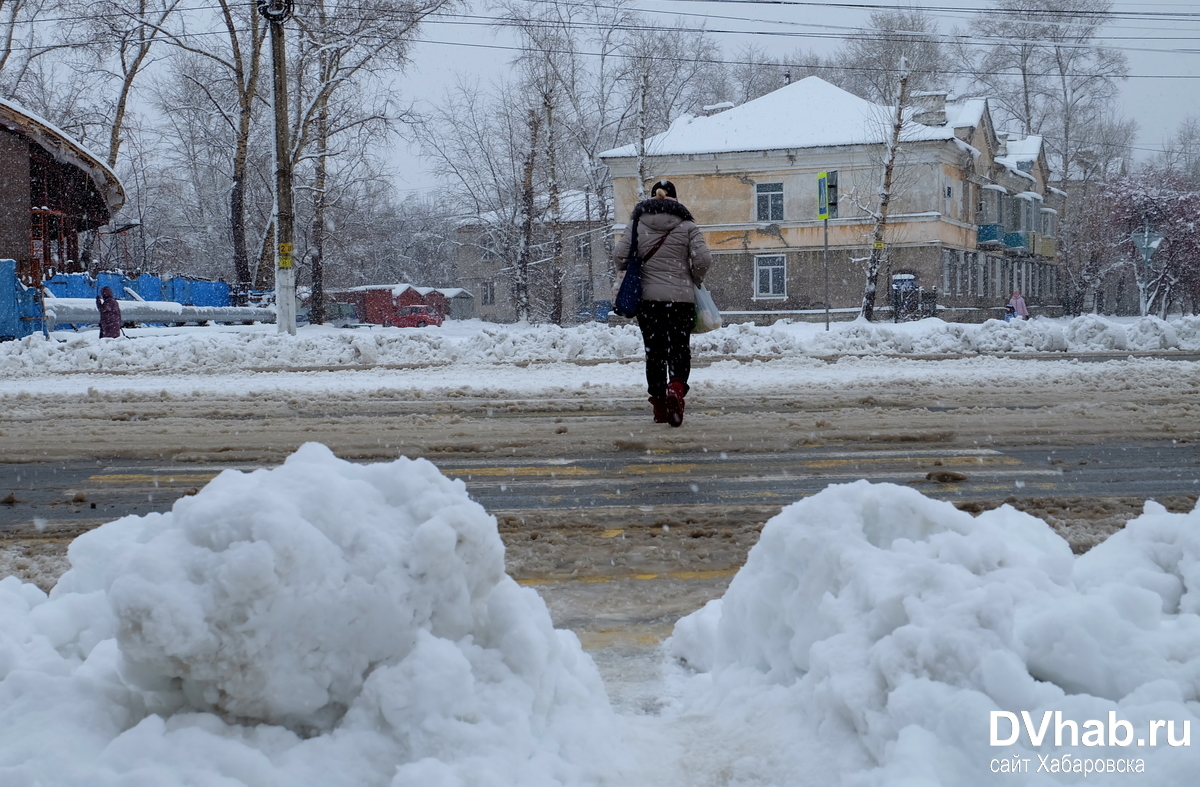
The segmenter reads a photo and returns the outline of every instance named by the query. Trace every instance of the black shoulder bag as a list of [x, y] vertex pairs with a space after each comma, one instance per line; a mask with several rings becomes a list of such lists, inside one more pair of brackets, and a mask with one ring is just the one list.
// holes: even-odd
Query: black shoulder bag
[[641, 264], [652, 257], [661, 247], [674, 228], [668, 229], [643, 258], [638, 254], [637, 237], [637, 220], [633, 223], [630, 247], [625, 274], [613, 305], [613, 312], [622, 317], [632, 319], [637, 315], [642, 297]]

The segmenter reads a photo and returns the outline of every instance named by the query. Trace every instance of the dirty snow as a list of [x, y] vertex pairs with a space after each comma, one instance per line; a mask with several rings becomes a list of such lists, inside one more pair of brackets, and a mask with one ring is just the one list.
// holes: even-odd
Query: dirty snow
[[[12, 577], [0, 581], [0, 784], [9, 785], [507, 785], [728, 785], [1191, 784], [1199, 764], [1189, 734], [1200, 734], [1200, 512], [1172, 514], [1153, 503], [1121, 532], [1079, 557], [1046, 523], [1007, 507], [973, 516], [904, 488], [863, 482], [835, 487], [788, 507], [771, 521], [724, 597], [681, 621], [665, 649], [663, 697], [655, 714], [620, 716], [611, 710], [597, 670], [572, 633], [554, 631], [542, 599], [508, 579], [494, 520], [424, 459], [354, 466], [311, 443], [274, 471], [226, 472], [170, 512], [117, 520], [75, 540], [70, 570], [49, 595]], [[608, 361], [638, 358], [641, 340], [632, 326], [494, 326], [468, 321], [420, 331], [303, 329], [295, 339], [263, 327], [139, 330], [127, 341], [63, 334], [0, 345], [0, 392], [19, 406], [24, 391], [84, 392], [105, 378], [107, 395], [146, 386], [291, 390], [315, 396], [334, 382], [288, 370], [395, 366], [446, 387], [639, 386], [636, 366], [617, 384]], [[910, 324], [734, 325], [693, 339], [697, 355], [713, 360], [702, 385], [784, 392], [805, 369], [834, 369], [825, 386], [848, 374], [936, 387], [941, 372], [914, 372], [914, 361], [878, 355], [946, 356], [959, 378], [985, 385], [1024, 361], [978, 357], [977, 353], [1200, 349], [1200, 320], [1085, 318], [958, 326], [933, 319]], [[1044, 744], [989, 745], [989, 713], [1028, 711], [1037, 724], [1047, 709], [1078, 725], [1115, 714], [1145, 740], [1151, 720], [1169, 721], [1154, 746], [1056, 745], [1054, 723]], [[1037, 774], [1040, 757], [1143, 762], [1144, 774]], [[1193, 363], [1122, 361], [1128, 385], [1149, 390], [1182, 370], [1193, 386]], [[1036, 364], [1019, 372], [1040, 380], [1105, 372], [1092, 364]], [[993, 773], [993, 761], [1014, 756], [1032, 761], [1027, 774]], [[860, 355], [829, 366], [815, 356]], [[379, 385], [373, 370], [357, 386]]]
[[[183, 374], [300, 369], [359, 368], [378, 366], [435, 366], [452, 364], [590, 362], [640, 358], [642, 341], [636, 325], [505, 326], [471, 320], [448, 322], [444, 328], [408, 329], [385, 328], [349, 330], [308, 325], [294, 337], [279, 334], [272, 325], [165, 329], [146, 328], [128, 331], [132, 339], [99, 340], [95, 331], [52, 333], [50, 341], [38, 334], [17, 342], [0, 343], [0, 375], [9, 378], [88, 372]], [[692, 337], [695, 358], [737, 357], [766, 359], [807, 356], [896, 355], [972, 356], [981, 353], [1094, 352], [1169, 350], [1200, 351], [1200, 317], [1186, 317], [1167, 322], [1155, 317], [1118, 320], [1088, 314], [1071, 320], [987, 321], [981, 324], [948, 323], [936, 318], [900, 324], [857, 322], [834, 323], [827, 333], [822, 324], [781, 322], [763, 328], [744, 322]]]
[[[1143, 760], [1144, 773], [1091, 774], [1087, 784], [1189, 785], [1200, 762], [1187, 731], [1200, 732], [1200, 511], [1173, 515], [1153, 501], [1122, 531], [1078, 558], [1044, 522], [1007, 506], [972, 517], [943, 501], [933, 501], [908, 488], [859, 482], [833, 487], [787, 508], [770, 521], [725, 595], [678, 623], [665, 651], [695, 672], [675, 713], [709, 717], [718, 734], [751, 738], [775, 758], [771, 777], [790, 784], [828, 784], [838, 773], [855, 785], [1057, 784], [1081, 781], [1084, 774], [1038, 773], [1039, 755], [1058, 760]], [[1057, 716], [1040, 747], [1023, 738], [1011, 746], [992, 746], [989, 726], [991, 711], [1028, 712], [1039, 726], [1049, 710], [1076, 724], [1056, 732]], [[1107, 728], [1099, 746], [1086, 736], [1088, 720], [1130, 722], [1129, 745], [1112, 745]], [[759, 783], [758, 766], [748, 760], [731, 764], [730, 783]], [[1003, 774], [993, 762], [1015, 756], [1032, 764], [1027, 771]], [[1159, 729], [1155, 746], [1150, 745], [1152, 720], [1167, 721], [1174, 737]], [[814, 767], [814, 741], [822, 753]], [[1128, 736], [1118, 725], [1117, 742]], [[1001, 740], [1010, 729], [1000, 722]]]

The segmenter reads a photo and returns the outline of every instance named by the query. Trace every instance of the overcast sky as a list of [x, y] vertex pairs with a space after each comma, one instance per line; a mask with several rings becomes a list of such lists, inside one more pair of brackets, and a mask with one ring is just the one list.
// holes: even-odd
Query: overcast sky
[[[1200, 115], [1200, 3], [1155, 3], [1115, 2], [1112, 10], [1121, 16], [1106, 29], [1105, 44], [1123, 50], [1129, 61], [1130, 79], [1123, 83], [1120, 111], [1140, 124], [1137, 154], [1145, 158], [1160, 150], [1187, 115]], [[803, 47], [827, 56], [839, 48], [845, 38], [868, 24], [869, 10], [834, 2], [776, 5], [745, 2], [692, 0], [641, 0], [634, 5], [651, 20], [670, 25], [682, 16], [690, 25], [706, 27], [728, 55], [744, 43], [758, 45], [777, 57]], [[431, 22], [424, 29], [422, 39], [413, 49], [413, 66], [395, 83], [404, 101], [439, 102], [459, 75], [486, 81], [504, 75], [514, 55], [512, 37], [469, 19], [453, 22]], [[394, 161], [400, 172], [398, 185], [402, 190], [428, 192], [438, 187], [429, 162], [400, 142]], [[943, 33], [966, 25], [974, 11], [991, 5], [983, 0], [905, 3], [923, 8], [936, 19]], [[485, 17], [489, 12], [476, 0], [467, 13]]]

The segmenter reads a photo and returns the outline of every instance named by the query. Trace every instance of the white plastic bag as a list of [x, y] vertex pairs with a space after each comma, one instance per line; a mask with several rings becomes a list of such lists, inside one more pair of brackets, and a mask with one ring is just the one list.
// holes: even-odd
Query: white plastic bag
[[722, 327], [722, 318], [710, 292], [704, 286], [694, 286], [696, 316], [692, 333], [705, 333]]

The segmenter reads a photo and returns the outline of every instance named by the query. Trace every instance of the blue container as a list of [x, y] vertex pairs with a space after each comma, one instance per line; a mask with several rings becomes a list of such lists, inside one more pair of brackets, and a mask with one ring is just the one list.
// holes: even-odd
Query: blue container
[[1006, 233], [1004, 237], [1004, 243], [1007, 248], [1022, 248], [1026, 247], [1026, 239], [1024, 233], [1016, 232], [1011, 233]]

